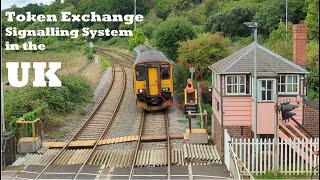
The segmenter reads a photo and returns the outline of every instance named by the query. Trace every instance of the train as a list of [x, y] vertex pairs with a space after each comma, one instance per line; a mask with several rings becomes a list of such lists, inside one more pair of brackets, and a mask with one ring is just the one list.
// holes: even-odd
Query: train
[[134, 53], [133, 76], [133, 85], [134, 93], [138, 107], [148, 111], [153, 111], [165, 109], [171, 105], [174, 93], [173, 84], [173, 68], [174, 62], [166, 57], [162, 52], [156, 49], [152, 48], [148, 46], [138, 46], [133, 49]]

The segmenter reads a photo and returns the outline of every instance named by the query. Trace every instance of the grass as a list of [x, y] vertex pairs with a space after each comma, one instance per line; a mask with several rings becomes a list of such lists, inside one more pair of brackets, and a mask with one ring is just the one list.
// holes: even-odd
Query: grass
[[[57, 74], [61, 75], [70, 74], [76, 74], [84, 65], [88, 63], [86, 56], [84, 56], [82, 51], [80, 50], [76, 50], [78, 51], [64, 52], [45, 51], [41, 52], [40, 51], [34, 52], [21, 52], [3, 53], [2, 64], [2, 81], [7, 81], [7, 77], [8, 73], [5, 62], [61, 62], [61, 69], [57, 70]], [[33, 68], [30, 68], [29, 75], [29, 80], [33, 80], [34, 78], [34, 72]], [[21, 71], [19, 71], [19, 77], [21, 77]]]
[[128, 42], [128, 37], [112, 37], [112, 38], [106, 41], [98, 40], [96, 43], [96, 45], [100, 46], [109, 47], [115, 47], [123, 49], [130, 49], [130, 46]]
[[180, 119], [176, 121], [182, 124], [187, 124], [187, 120], [183, 119]]
[[107, 57], [101, 56], [101, 72], [104, 72], [107, 68], [111, 66], [111, 62], [106, 58]]
[[[8, 71], [6, 67], [6, 62], [61, 62], [61, 68], [57, 72], [58, 75], [63, 75], [72, 74], [79, 75], [79, 71], [83, 67], [89, 62], [82, 49], [75, 49], [73, 50], [49, 51], [26, 52], [28, 51], [10, 52], [4, 52], [2, 60], [2, 81], [8, 81]], [[57, 113], [49, 112], [43, 120], [47, 127], [51, 127], [51, 131], [46, 130], [44, 133], [44, 138], [56, 138], [60, 139], [65, 135], [71, 132], [71, 125], [77, 123], [77, 121], [87, 112], [82, 108], [83, 104], [78, 107], [73, 112], [63, 115]], [[99, 76], [94, 76], [87, 82], [91, 85], [100, 79], [100, 64], [97, 64], [95, 70]], [[31, 83], [34, 78], [34, 71], [31, 64], [31, 68], [29, 70], [29, 83]], [[6, 87], [6, 93], [10, 93], [8, 92], [15, 87]], [[19, 73], [21, 79], [21, 69]], [[16, 94], [18, 96], [22, 98], [20, 94]], [[36, 106], [36, 104], [29, 106]], [[80, 75], [83, 75], [82, 72]], [[8, 108], [8, 106], [5, 107]]]
[[255, 179], [310, 179], [311, 175], [307, 175], [306, 173], [294, 175], [281, 174], [281, 173], [276, 174], [272, 172], [267, 172], [266, 174], [260, 175], [253, 175]]

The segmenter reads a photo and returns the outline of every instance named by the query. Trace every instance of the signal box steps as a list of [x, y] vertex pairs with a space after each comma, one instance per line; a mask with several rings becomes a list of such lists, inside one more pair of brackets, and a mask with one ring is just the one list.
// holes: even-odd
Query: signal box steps
[[[293, 125], [288, 123], [284, 123], [290, 126], [288, 126], [284, 125], [281, 121], [278, 121], [279, 125], [278, 136], [285, 142], [289, 143], [294, 139], [304, 140], [305, 142], [309, 140], [308, 136], [307, 136], [296, 127]], [[291, 144], [289, 147], [293, 150], [300, 156], [305, 160], [311, 156], [313, 151], [317, 149], [317, 147], [311, 146], [309, 145], [307, 149], [305, 148], [301, 148], [300, 144]], [[298, 135], [298, 136], [296, 135], [297, 133]]]

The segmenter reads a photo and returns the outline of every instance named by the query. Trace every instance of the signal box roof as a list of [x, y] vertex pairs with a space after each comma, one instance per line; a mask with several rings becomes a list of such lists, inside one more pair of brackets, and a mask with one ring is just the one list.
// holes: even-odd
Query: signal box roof
[[[296, 64], [291, 61], [286, 59], [257, 43], [257, 72], [258, 76], [264, 76], [267, 74], [292, 73], [297, 73], [304, 74], [308, 73], [305, 69]], [[249, 73], [253, 73], [254, 69], [253, 67], [254, 61], [253, 63], [254, 55], [254, 42], [227, 57], [208, 67], [219, 74], [230, 74]]]

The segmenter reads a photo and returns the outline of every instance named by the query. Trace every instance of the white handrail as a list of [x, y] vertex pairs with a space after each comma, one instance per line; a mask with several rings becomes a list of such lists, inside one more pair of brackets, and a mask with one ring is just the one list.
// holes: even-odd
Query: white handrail
[[232, 146], [233, 145], [229, 144], [230, 155], [231, 155], [235, 163], [238, 175], [238, 179], [243, 179], [240, 174], [240, 171], [238, 165], [237, 161], [238, 162], [239, 162], [246, 172], [250, 177], [251, 180], [254, 180], [254, 178], [250, 172], [245, 166], [242, 162], [237, 156], [233, 150]]

